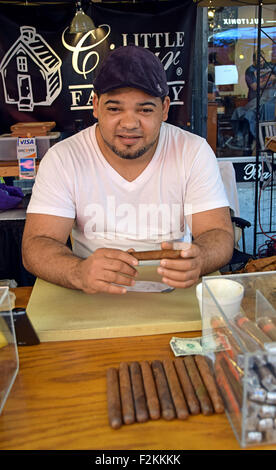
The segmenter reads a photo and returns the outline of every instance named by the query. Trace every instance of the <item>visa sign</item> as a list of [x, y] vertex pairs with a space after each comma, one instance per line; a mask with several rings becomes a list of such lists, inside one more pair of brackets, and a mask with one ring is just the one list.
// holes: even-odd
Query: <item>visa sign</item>
[[18, 138], [18, 145], [35, 145], [35, 143], [36, 143], [34, 138]]
[[37, 158], [36, 139], [34, 138], [18, 138], [17, 141], [17, 159], [24, 158]]

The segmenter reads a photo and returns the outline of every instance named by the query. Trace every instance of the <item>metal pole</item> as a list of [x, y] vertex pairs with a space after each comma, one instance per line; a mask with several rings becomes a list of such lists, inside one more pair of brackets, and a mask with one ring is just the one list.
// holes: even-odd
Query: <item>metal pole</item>
[[261, 32], [262, 10], [262, 4], [261, 0], [259, 0], [258, 5], [258, 23], [257, 46], [257, 84], [256, 107], [256, 167], [255, 190], [255, 202], [254, 225], [254, 236], [253, 255], [256, 256], [257, 252], [257, 237], [258, 215], [258, 201], [259, 179], [259, 156], [260, 148], [259, 133], [260, 111], [260, 65], [261, 43]]

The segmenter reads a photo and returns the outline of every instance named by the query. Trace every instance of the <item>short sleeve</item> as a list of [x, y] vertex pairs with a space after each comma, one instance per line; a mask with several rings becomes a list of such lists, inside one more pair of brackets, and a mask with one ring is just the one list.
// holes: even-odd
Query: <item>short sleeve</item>
[[27, 213], [36, 213], [60, 216], [62, 217], [75, 218], [76, 213], [73, 195], [74, 182], [70, 178], [64, 164], [64, 159], [61, 158], [57, 150], [53, 148], [48, 151], [41, 161], [39, 167], [32, 193], [31, 199], [27, 209]]
[[225, 207], [229, 206], [229, 203], [222, 180], [218, 164], [214, 153], [205, 139], [203, 141], [194, 159], [190, 169], [186, 186], [185, 203], [185, 213], [188, 214], [196, 213], [221, 207]]

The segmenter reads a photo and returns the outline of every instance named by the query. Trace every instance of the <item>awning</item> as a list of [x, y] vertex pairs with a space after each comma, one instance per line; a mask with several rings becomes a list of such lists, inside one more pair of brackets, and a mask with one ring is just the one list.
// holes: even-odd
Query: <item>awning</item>
[[[199, 7], [207, 7], [216, 8], [224, 6], [245, 6], [247, 5], [258, 6], [260, 2], [260, 0], [194, 0], [194, 2], [198, 4]], [[275, 0], [262, 0], [262, 5], [275, 5]]]

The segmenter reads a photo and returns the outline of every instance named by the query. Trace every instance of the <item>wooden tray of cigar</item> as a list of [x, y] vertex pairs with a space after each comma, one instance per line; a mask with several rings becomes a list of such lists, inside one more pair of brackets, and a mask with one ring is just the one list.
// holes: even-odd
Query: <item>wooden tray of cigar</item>
[[20, 122], [15, 124], [10, 127], [12, 137], [26, 137], [47, 136], [47, 135], [56, 125], [57, 124], [53, 121], [49, 122]]

